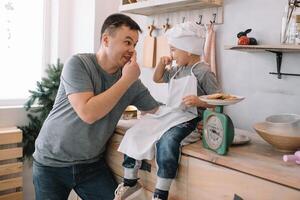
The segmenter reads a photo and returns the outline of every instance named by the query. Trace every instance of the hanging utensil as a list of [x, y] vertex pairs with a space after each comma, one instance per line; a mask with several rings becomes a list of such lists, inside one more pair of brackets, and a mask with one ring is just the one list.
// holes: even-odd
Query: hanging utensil
[[157, 42], [156, 59], [156, 63], [158, 63], [161, 57], [164, 56], [170, 56], [170, 50], [168, 42], [166, 36], [164, 35], [167, 30], [171, 27], [169, 23], [169, 18], [167, 18], [165, 23], [162, 28], [162, 33], [161, 35], [157, 37]]
[[148, 27], [149, 32], [147, 36], [146, 36], [144, 40], [143, 51], [143, 66], [146, 67], [155, 67], [156, 55], [156, 38], [152, 36], [152, 33], [154, 29], [156, 29], [153, 21], [153, 24], [149, 26]]

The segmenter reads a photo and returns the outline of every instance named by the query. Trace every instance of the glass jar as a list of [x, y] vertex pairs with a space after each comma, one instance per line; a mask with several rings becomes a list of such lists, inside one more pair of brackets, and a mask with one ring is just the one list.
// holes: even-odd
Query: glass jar
[[281, 34], [280, 41], [283, 44], [295, 44], [296, 42], [296, 35], [298, 36], [297, 32], [296, 21], [296, 15], [299, 15], [299, 13], [297, 13], [297, 7], [299, 7], [300, 1], [300, 0], [289, 0], [285, 8], [282, 18]]
[[296, 33], [297, 35], [296, 26], [296, 16], [294, 15], [293, 14], [290, 20], [290, 23], [288, 25], [288, 34], [287, 43], [290, 44], [295, 44], [296, 42]]
[[296, 27], [296, 31], [295, 44], [300, 45], [300, 15], [296, 15], [295, 17]]
[[280, 41], [282, 44], [287, 43], [288, 33], [288, 25], [287, 21], [288, 15], [288, 10], [289, 6], [287, 5], [286, 4], [285, 8], [282, 18], [281, 30]]

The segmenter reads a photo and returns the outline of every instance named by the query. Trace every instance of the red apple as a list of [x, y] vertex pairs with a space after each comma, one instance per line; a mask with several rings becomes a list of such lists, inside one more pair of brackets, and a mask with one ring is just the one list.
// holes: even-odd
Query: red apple
[[250, 39], [246, 36], [241, 36], [238, 40], [238, 45], [249, 45], [250, 43]]

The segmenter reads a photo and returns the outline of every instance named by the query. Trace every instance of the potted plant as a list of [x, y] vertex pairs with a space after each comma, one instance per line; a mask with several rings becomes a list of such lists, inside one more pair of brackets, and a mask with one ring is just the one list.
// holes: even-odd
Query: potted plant
[[37, 81], [36, 90], [28, 90], [31, 94], [29, 100], [25, 103], [24, 107], [28, 113], [27, 115], [29, 119], [29, 123], [24, 126], [19, 126], [23, 133], [23, 159], [31, 159], [35, 148], [34, 145], [37, 137], [44, 121], [48, 115], [51, 110], [55, 100], [57, 92], [60, 82], [60, 76], [62, 71], [63, 65], [58, 58], [56, 65], [53, 64], [48, 66], [46, 70], [46, 76], [41, 81]]

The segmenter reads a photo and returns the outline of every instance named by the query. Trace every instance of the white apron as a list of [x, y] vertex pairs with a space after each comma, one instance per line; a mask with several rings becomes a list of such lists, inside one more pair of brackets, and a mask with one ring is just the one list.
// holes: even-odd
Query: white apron
[[168, 92], [168, 96], [167, 101], [165, 106], [160, 106], [158, 110], [155, 114], [147, 114], [140, 119], [137, 124], [132, 127], [128, 129], [119, 147], [118, 151], [119, 151], [137, 160], [141, 160], [146, 159], [150, 160], [153, 159], [155, 152], [155, 144], [166, 131], [172, 127], [195, 118], [198, 114], [197, 113], [197, 107], [192, 107], [188, 108], [183, 105], [182, 100], [184, 96], [191, 95], [197, 95], [197, 79], [193, 73], [193, 68], [199, 63], [197, 63], [192, 66], [191, 71], [191, 75], [176, 79], [174, 79], [180, 68], [170, 80]]

